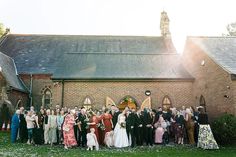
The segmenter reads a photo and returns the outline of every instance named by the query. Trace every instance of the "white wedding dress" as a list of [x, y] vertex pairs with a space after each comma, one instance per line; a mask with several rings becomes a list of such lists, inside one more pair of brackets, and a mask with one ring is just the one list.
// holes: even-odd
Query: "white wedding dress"
[[122, 114], [121, 113], [118, 117], [118, 121], [115, 127], [114, 132], [114, 146], [118, 148], [128, 147], [129, 145], [128, 138], [126, 130], [126, 128], [121, 127], [120, 123], [121, 124], [122, 123], [126, 123], [125, 119], [127, 118]]

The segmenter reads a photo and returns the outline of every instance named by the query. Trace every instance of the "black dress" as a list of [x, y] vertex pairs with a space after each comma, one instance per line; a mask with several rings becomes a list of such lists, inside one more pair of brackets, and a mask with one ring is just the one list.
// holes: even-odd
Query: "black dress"
[[20, 140], [22, 143], [27, 141], [28, 137], [27, 126], [26, 121], [24, 115], [25, 114], [20, 114], [19, 119], [20, 119], [19, 132]]

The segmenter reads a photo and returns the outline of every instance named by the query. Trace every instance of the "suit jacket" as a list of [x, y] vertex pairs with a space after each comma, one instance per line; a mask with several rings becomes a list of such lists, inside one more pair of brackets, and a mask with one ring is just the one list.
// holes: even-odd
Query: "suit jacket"
[[115, 127], [117, 123], [119, 114], [122, 112], [118, 111], [113, 114], [111, 112], [113, 125]]
[[135, 117], [135, 113], [131, 112], [126, 118], [126, 128], [128, 131], [132, 129], [132, 126], [134, 128], [136, 121], [135, 123], [136, 118]]
[[86, 130], [87, 122], [85, 119], [86, 119], [86, 115], [79, 114], [78, 117], [78, 119], [81, 123], [81, 128], [84, 132]]
[[137, 115], [139, 114], [135, 114], [135, 128], [137, 128], [141, 125], [144, 126], [144, 118], [143, 114]]
[[152, 125], [153, 123], [153, 117], [149, 114], [151, 113], [145, 112], [144, 113], [144, 124], [146, 128], [146, 125]]

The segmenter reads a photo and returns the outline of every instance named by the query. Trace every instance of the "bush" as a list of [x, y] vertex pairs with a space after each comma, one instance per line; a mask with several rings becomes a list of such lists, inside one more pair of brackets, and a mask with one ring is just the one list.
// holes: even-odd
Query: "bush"
[[215, 138], [217, 142], [218, 143], [222, 145], [226, 145], [236, 143], [236, 117], [234, 115], [228, 114], [224, 114], [224, 115], [218, 118], [214, 121], [213, 120], [212, 126], [212, 130]]

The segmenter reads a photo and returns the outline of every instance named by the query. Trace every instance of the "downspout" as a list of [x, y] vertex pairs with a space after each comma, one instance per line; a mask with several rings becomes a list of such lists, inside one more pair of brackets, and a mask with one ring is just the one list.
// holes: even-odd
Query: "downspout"
[[33, 84], [33, 76], [34, 75], [30, 74], [30, 108], [32, 106], [32, 102], [33, 102], [32, 96]]
[[62, 80], [62, 91], [61, 96], [62, 94], [61, 99], [61, 107], [65, 106], [64, 105], [64, 80]]

